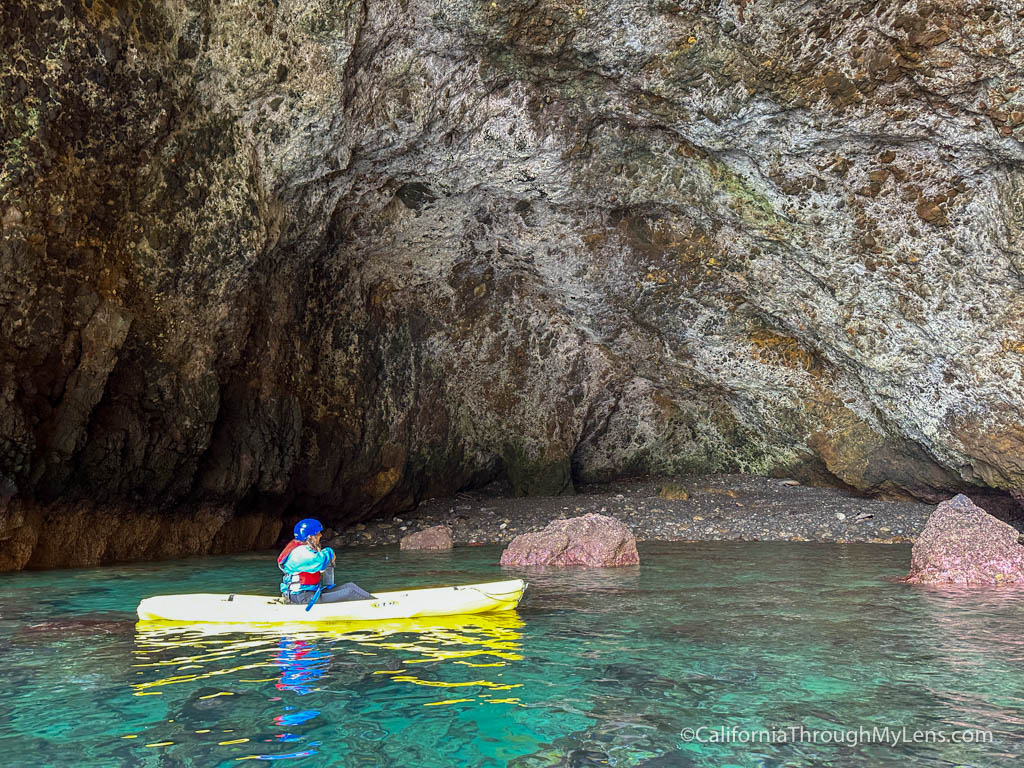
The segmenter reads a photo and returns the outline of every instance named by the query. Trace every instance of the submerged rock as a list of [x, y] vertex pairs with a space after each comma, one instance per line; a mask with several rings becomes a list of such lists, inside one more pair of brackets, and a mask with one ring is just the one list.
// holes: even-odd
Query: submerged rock
[[978, 585], [1024, 584], [1024, 544], [1019, 543], [1020, 535], [1016, 529], [990, 515], [961, 494], [938, 505], [913, 546], [910, 573], [906, 580], [911, 583]]
[[446, 525], [438, 525], [404, 536], [400, 542], [400, 550], [451, 550], [453, 545], [451, 528]]
[[552, 521], [543, 531], [518, 535], [501, 554], [500, 565], [558, 565], [617, 566], [634, 565], [639, 563], [635, 537], [623, 523], [611, 517], [590, 513], [583, 516]]
[[66, 619], [52, 619], [27, 623], [18, 630], [18, 634], [24, 636], [37, 636], [65, 639], [80, 635], [91, 637], [99, 635], [122, 635], [135, 634], [135, 619], [127, 620], [120, 618], [99, 618], [88, 616], [79, 616]]

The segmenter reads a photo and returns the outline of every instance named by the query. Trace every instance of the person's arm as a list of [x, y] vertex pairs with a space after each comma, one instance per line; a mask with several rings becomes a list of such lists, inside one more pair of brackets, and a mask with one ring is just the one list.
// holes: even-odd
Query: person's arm
[[315, 573], [323, 570], [333, 563], [334, 557], [333, 549], [327, 548], [315, 552], [307, 545], [297, 547], [290, 553], [283, 567], [286, 573], [305, 572]]
[[327, 556], [327, 560], [324, 567], [333, 566], [335, 563], [336, 558], [333, 549], [329, 547], [323, 547], [319, 552], [319, 554]]

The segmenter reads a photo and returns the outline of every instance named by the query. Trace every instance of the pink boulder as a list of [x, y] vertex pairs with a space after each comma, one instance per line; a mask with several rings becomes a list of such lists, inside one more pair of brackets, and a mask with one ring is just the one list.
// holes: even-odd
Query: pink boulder
[[453, 545], [451, 529], [445, 525], [438, 525], [404, 536], [400, 542], [400, 550], [451, 550]]
[[517, 535], [502, 553], [500, 564], [517, 566], [536, 565], [624, 566], [639, 564], [635, 537], [623, 523], [612, 517], [591, 513], [578, 517], [551, 521], [542, 531]]
[[961, 493], [952, 499], [940, 503], [930, 516], [923, 530], [913, 546], [910, 572], [907, 582], [923, 584], [995, 585], [1006, 584], [1024, 584], [1024, 546], [1019, 541], [1020, 535], [1016, 529], [988, 514]]

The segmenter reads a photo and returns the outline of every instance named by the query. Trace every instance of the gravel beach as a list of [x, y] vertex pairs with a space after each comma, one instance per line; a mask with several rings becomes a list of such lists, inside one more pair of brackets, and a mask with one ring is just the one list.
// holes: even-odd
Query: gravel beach
[[443, 523], [452, 527], [454, 545], [506, 543], [519, 534], [542, 529], [550, 520], [596, 512], [620, 519], [632, 530], [638, 541], [765, 540], [894, 543], [912, 543], [935, 506], [917, 502], [868, 500], [841, 489], [803, 486], [792, 481], [743, 475], [719, 475], [679, 479], [649, 478], [586, 486], [573, 496], [537, 497], [511, 497], [496, 487], [425, 501], [416, 510], [391, 518], [363, 522], [328, 537], [330, 545], [338, 547], [396, 544], [405, 534]]

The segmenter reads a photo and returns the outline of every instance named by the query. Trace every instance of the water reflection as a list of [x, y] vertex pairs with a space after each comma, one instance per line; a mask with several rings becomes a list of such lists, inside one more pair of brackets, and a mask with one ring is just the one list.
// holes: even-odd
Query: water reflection
[[[346, 713], [360, 711], [377, 699], [379, 706], [443, 708], [448, 705], [518, 704], [514, 691], [523, 684], [515, 680], [510, 668], [521, 659], [521, 619], [513, 612], [486, 615], [312, 625], [179, 624], [164, 622], [140, 622], [136, 625], [135, 650], [138, 681], [131, 685], [135, 696], [163, 696], [168, 706], [168, 726], [140, 736], [148, 743], [186, 757], [201, 742], [242, 749], [233, 759], [281, 760], [315, 755], [328, 727], [333, 740], [345, 729]], [[258, 752], [247, 751], [262, 741]]]
[[929, 585], [909, 587], [925, 619], [932, 623], [933, 630], [919, 635], [925, 648], [918, 648], [913, 658], [920, 658], [923, 650], [933, 658], [933, 665], [945, 665], [945, 675], [933, 675], [926, 686], [928, 693], [941, 705], [943, 721], [952, 727], [988, 729], [1001, 739], [1019, 738], [1024, 729], [1024, 697], [1016, 687], [1010, 686], [1003, 690], [992, 685], [992, 679], [1013, 680], [1024, 663], [1024, 638], [1017, 628], [1024, 609], [1024, 591], [1007, 588], [992, 589], [954, 585]]
[[275, 661], [281, 668], [281, 679], [276, 685], [277, 690], [289, 690], [303, 696], [315, 689], [314, 685], [327, 670], [331, 656], [319, 649], [310, 640], [282, 637], [278, 644], [278, 651], [274, 657]]
[[974, 659], [988, 663], [1003, 663], [1017, 665], [1024, 663], [1024, 638], [1018, 631], [1007, 631], [1006, 627], [1013, 626], [1024, 612], [1024, 590], [1009, 588], [982, 588], [953, 585], [915, 586], [909, 587], [935, 628], [935, 636], [939, 641], [951, 664], [958, 665], [966, 659]]

